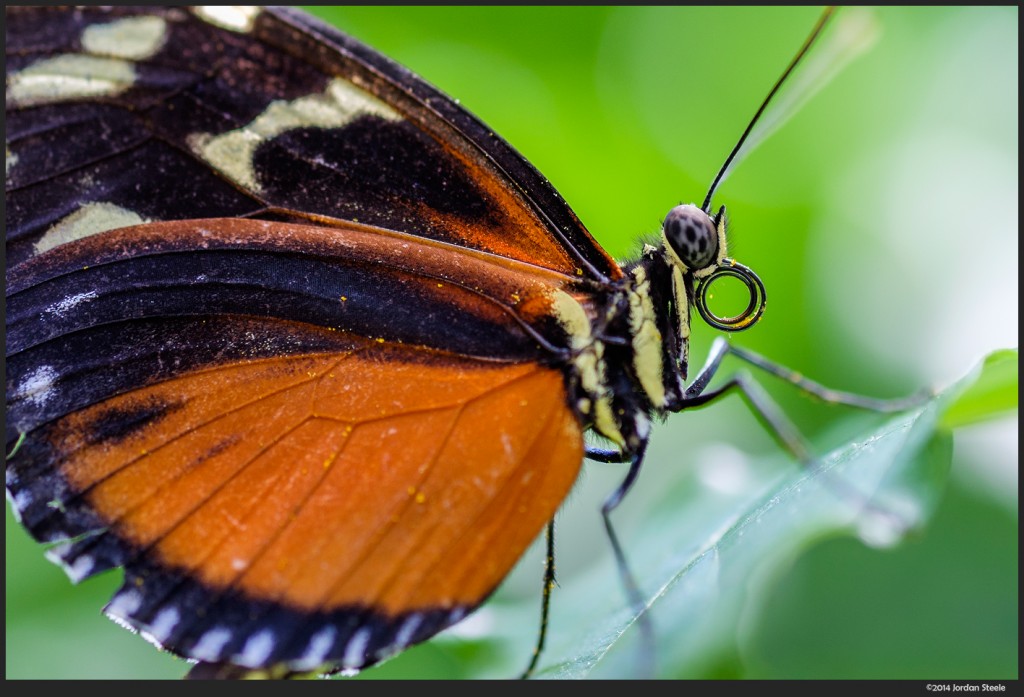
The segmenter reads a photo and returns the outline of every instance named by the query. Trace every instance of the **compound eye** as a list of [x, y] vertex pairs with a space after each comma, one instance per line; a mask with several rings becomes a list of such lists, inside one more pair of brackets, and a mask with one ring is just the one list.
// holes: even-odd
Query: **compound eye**
[[701, 269], [710, 265], [716, 259], [718, 250], [718, 235], [715, 225], [707, 213], [694, 205], [681, 205], [672, 209], [665, 218], [663, 229], [666, 240], [681, 261], [692, 271]]

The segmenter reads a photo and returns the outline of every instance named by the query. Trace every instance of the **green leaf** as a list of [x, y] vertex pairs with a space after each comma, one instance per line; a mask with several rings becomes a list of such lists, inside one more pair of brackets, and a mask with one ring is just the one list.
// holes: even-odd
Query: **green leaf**
[[944, 428], [951, 429], [977, 423], [1001, 415], [1018, 407], [1018, 349], [1008, 349], [994, 352], [988, 355], [974, 372], [978, 373], [973, 382], [964, 386], [961, 394], [946, 410], [941, 424]]
[[[817, 541], [833, 536], [854, 536], [871, 547], [889, 547], [922, 530], [938, 505], [946, 486], [952, 454], [952, 436], [948, 427], [997, 416], [1006, 410], [1008, 385], [1016, 383], [1016, 351], [994, 353], [957, 383], [918, 406], [864, 430], [821, 459], [821, 466], [811, 471], [780, 462], [780, 458], [750, 466], [750, 471], [776, 473], [758, 478], [754, 493], [747, 492], [713, 511], [707, 494], [686, 483], [664, 493], [663, 499], [645, 514], [643, 528], [630, 531], [627, 551], [632, 572], [640, 580], [646, 606], [643, 620], [627, 607], [617, 570], [610, 561], [556, 591], [547, 650], [538, 678], [608, 678], [643, 677], [647, 660], [654, 661], [654, 678], [732, 678], [744, 675], [741, 657], [742, 630], [759, 616], [773, 582], [802, 552]], [[536, 618], [535, 603], [492, 607], [497, 627]], [[644, 641], [640, 627], [649, 619], [654, 627], [654, 642]]]

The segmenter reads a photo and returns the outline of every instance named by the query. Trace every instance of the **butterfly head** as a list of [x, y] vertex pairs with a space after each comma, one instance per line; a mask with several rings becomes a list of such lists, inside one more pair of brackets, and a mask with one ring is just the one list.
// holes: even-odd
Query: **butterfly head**
[[[729, 258], [727, 254], [726, 215], [723, 205], [716, 214], [692, 204], [683, 204], [672, 208], [666, 216], [662, 229], [662, 244], [666, 259], [684, 275], [689, 275], [696, 285], [694, 303], [701, 317], [710, 325], [720, 330], [737, 331], [748, 328], [759, 320], [765, 308], [765, 290], [762, 282], [753, 271]], [[725, 276], [738, 279], [745, 285], [749, 294], [749, 300], [745, 309], [734, 316], [724, 317], [716, 315], [707, 307], [708, 292], [714, 282]]]
[[682, 204], [669, 211], [663, 223], [662, 233], [664, 246], [684, 273], [692, 273], [696, 279], [707, 275], [725, 258], [726, 250], [725, 220], [724, 206], [715, 217], [693, 204]]

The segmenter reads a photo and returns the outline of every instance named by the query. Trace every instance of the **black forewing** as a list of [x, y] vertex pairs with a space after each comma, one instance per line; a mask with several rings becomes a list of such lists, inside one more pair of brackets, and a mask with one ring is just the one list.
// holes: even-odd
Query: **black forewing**
[[569, 206], [544, 176], [508, 143], [485, 124], [446, 95], [409, 70], [376, 51], [309, 15], [290, 8], [273, 8], [268, 10], [285, 21], [303, 29], [324, 44], [331, 47], [341, 55], [347, 55], [365, 68], [379, 75], [395, 89], [420, 105], [426, 114], [425, 121], [435, 119], [446, 124], [458, 134], [452, 141], [463, 140], [477, 150], [503, 175], [504, 183], [530, 202], [546, 224], [551, 234], [559, 238], [562, 244], [573, 251], [588, 267], [589, 275], [613, 279], [622, 275], [617, 265], [596, 242]]
[[[14, 265], [53, 246], [55, 228], [65, 237], [128, 224], [177, 219], [247, 216], [281, 220], [343, 219], [465, 246], [597, 281], [617, 278], [620, 272], [546, 180], [508, 144], [446, 96], [379, 53], [294, 9], [265, 9], [245, 31], [219, 27], [182, 8], [21, 8], [7, 12], [7, 262]], [[128, 64], [133, 74], [125, 90], [114, 93], [43, 100], [19, 99], [18, 76], [56, 57], [87, 56]], [[128, 17], [160, 17], [168, 32], [153, 55], [122, 58], [119, 47], [85, 39], [90, 27], [113, 24]], [[346, 119], [311, 116], [309, 101], [346, 102], [352, 94], [369, 96], [385, 109], [358, 108]], [[207, 147], [219, 137], [244, 131], [255, 144], [242, 152], [226, 141], [229, 157]], [[337, 97], [338, 80], [350, 89]]]

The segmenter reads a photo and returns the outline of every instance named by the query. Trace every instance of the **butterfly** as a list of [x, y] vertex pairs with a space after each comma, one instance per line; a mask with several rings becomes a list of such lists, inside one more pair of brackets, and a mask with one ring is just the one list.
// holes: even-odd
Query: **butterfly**
[[[365, 668], [462, 620], [489, 596], [551, 519], [577, 479], [584, 456], [630, 465], [606, 513], [626, 494], [641, 467], [653, 417], [708, 402], [735, 385], [707, 390], [717, 362], [688, 384], [690, 314], [724, 331], [746, 328], [764, 312], [766, 291], [755, 273], [728, 256], [724, 210], [704, 204], [672, 207], [658, 240], [627, 265], [613, 261], [534, 166], [458, 104], [374, 50], [293, 9], [211, 8], [13, 8], [7, 14], [7, 491], [23, 524], [75, 581], [121, 566], [126, 578], [105, 611], [165, 649], [201, 664], [282, 673]], [[747, 308], [734, 317], [720, 317], [707, 307], [708, 290], [723, 275], [737, 279], [750, 291]], [[585, 443], [587, 430], [603, 436], [608, 448]]]

